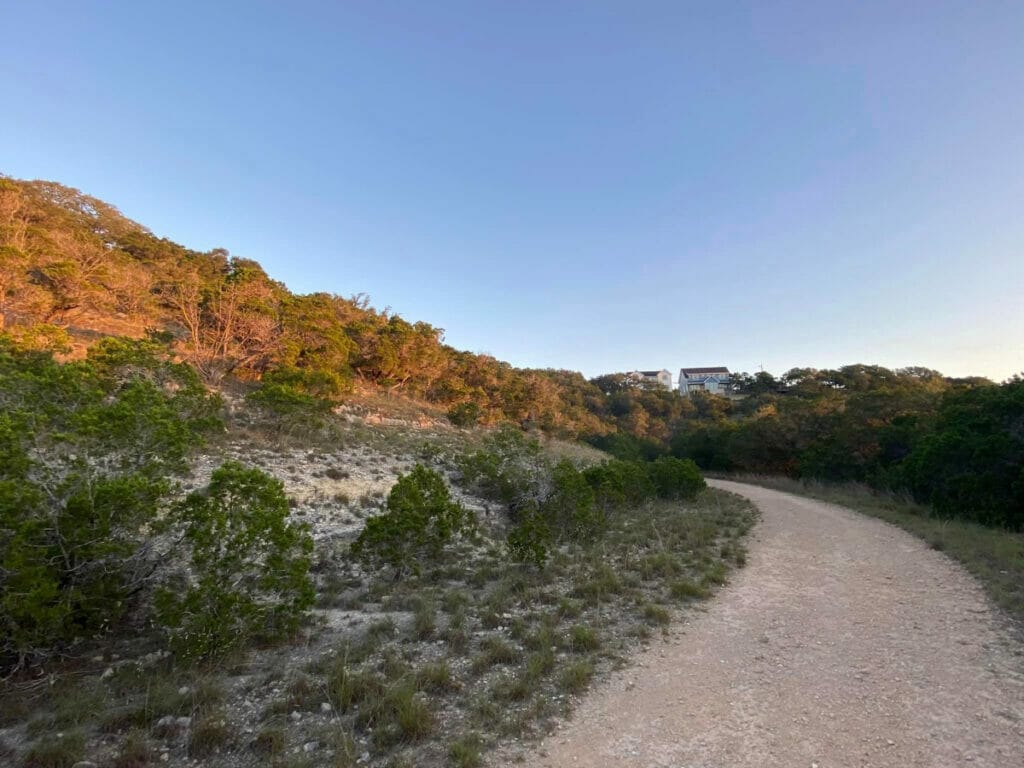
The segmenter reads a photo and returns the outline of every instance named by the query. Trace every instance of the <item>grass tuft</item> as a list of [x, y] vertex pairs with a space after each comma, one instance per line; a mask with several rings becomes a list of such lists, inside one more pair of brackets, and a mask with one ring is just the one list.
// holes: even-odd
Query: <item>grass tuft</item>
[[45, 737], [43, 741], [32, 746], [25, 756], [22, 764], [24, 768], [70, 768], [83, 757], [85, 746], [85, 738], [81, 732], [76, 731], [64, 734], [60, 739], [49, 736]]
[[217, 715], [209, 715], [194, 723], [190, 732], [187, 749], [189, 757], [196, 758], [204, 758], [210, 756], [229, 744], [231, 740], [232, 731], [222, 717]]
[[453, 768], [479, 768], [483, 763], [481, 751], [482, 741], [477, 734], [469, 734], [451, 743], [448, 750], [448, 763]]

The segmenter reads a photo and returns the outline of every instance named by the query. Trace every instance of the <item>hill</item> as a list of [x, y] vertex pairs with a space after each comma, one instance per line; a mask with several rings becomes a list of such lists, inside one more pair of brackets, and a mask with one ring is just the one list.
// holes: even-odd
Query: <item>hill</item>
[[0, 179], [0, 329], [23, 335], [28, 333], [67, 345], [75, 356], [104, 335], [162, 339], [210, 385], [218, 386], [228, 378], [245, 382], [269, 382], [312, 396], [340, 400], [357, 390], [382, 390], [444, 406], [459, 423], [515, 421], [568, 436], [608, 434], [619, 430], [664, 444], [670, 436], [669, 421], [681, 413], [679, 399], [666, 392], [638, 392], [628, 408], [609, 402], [608, 393], [576, 372], [519, 369], [488, 356], [456, 350], [444, 343], [441, 328], [374, 309], [364, 295], [295, 294], [269, 276], [257, 262], [231, 255], [221, 248], [202, 253], [158, 237], [107, 203], [54, 182]]

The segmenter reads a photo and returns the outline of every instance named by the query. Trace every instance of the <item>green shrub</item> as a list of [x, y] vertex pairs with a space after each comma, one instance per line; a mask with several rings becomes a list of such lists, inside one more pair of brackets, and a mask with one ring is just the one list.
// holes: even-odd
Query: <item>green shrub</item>
[[447, 416], [450, 422], [456, 426], [463, 427], [472, 426], [478, 422], [482, 414], [482, 410], [478, 404], [473, 402], [464, 402], [452, 406], [447, 412]]
[[193, 370], [168, 361], [166, 354], [154, 343], [107, 339], [96, 344], [85, 361], [60, 365], [50, 353], [26, 349], [0, 334], [0, 668], [52, 654], [77, 638], [98, 635], [118, 623], [144, 589], [153, 567], [145, 533], [165, 503], [171, 486], [168, 476], [185, 468], [188, 450], [201, 442], [202, 433], [217, 426], [220, 401], [207, 395]]
[[288, 522], [289, 505], [281, 482], [256, 469], [249, 469], [235, 462], [227, 462], [214, 472], [206, 492], [190, 494], [176, 511], [176, 521], [183, 529], [184, 540], [191, 548], [193, 582], [186, 588], [163, 587], [157, 601], [160, 618], [170, 630], [172, 645], [187, 658], [202, 658], [220, 654], [253, 637], [276, 639], [294, 632], [316, 596], [309, 574], [312, 540], [306, 528]]
[[518, 523], [509, 531], [507, 545], [510, 556], [514, 561], [529, 563], [539, 568], [543, 567], [547, 560], [552, 542], [552, 533], [545, 517], [535, 502], [520, 511]]
[[672, 457], [661, 457], [649, 465], [649, 474], [657, 495], [662, 498], [677, 500], [689, 500], [695, 498], [700, 492], [706, 488], [706, 484], [696, 464], [691, 459], [680, 459]]
[[315, 428], [321, 425], [323, 417], [330, 412], [331, 402], [315, 395], [309, 394], [291, 383], [283, 383], [271, 380], [263, 383], [258, 389], [247, 395], [246, 400], [258, 409], [277, 431], [286, 431], [301, 428]]
[[596, 505], [594, 492], [583, 475], [570, 460], [564, 459], [554, 467], [551, 478], [552, 491], [542, 506], [542, 511], [561, 537], [582, 541], [594, 538], [603, 532], [606, 521], [605, 515]]
[[571, 649], [575, 652], [589, 652], [597, 650], [600, 646], [600, 640], [596, 632], [591, 627], [584, 625], [578, 624], [571, 627], [569, 635], [569, 642]]
[[594, 491], [596, 503], [607, 514], [626, 505], [639, 505], [654, 495], [654, 488], [645, 465], [637, 461], [612, 460], [586, 469], [583, 473], [588, 483]]
[[549, 472], [549, 466], [538, 442], [529, 438], [518, 428], [505, 424], [489, 436], [482, 449], [463, 456], [459, 463], [463, 483], [485, 498], [514, 507], [518, 507], [530, 500], [539, 500], [541, 493], [541, 484]]
[[471, 512], [452, 500], [444, 479], [438, 472], [417, 464], [409, 474], [401, 476], [391, 490], [386, 503], [387, 513], [368, 518], [365, 527], [351, 547], [352, 552], [357, 558], [394, 567], [399, 573], [418, 572], [424, 561], [437, 559], [446, 544], [461, 535], [470, 535], [475, 529], [475, 520]]

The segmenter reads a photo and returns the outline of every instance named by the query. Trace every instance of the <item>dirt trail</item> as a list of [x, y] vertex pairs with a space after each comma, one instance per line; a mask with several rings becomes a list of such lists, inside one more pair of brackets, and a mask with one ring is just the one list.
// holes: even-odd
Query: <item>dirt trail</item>
[[764, 517], [752, 535], [748, 564], [702, 613], [692, 618], [672, 637], [654, 644], [628, 669], [591, 694], [564, 729], [549, 737], [527, 764], [550, 766], [732, 768], [737, 766], [794, 768], [982, 766], [1013, 768], [1024, 766], [1024, 682], [1021, 657], [978, 586], [961, 568], [908, 533], [837, 506], [739, 483], [711, 481], [714, 486], [747, 496], [761, 509]]

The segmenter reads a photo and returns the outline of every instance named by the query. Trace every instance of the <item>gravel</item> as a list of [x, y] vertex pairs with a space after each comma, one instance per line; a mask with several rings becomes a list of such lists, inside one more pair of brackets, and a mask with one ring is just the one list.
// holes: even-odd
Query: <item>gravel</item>
[[[764, 514], [752, 537], [748, 564], [711, 604], [707, 612], [683, 622], [669, 638], [656, 641], [629, 667], [589, 695], [570, 723], [540, 744], [525, 764], [551, 766], [717, 767], [816, 766], [831, 768], [982, 766], [1024, 766], [1024, 660], [1003, 616], [989, 605], [980, 586], [955, 563], [902, 530], [834, 505], [739, 483], [711, 481], [712, 485], [751, 498]], [[499, 752], [491, 756], [490, 765], [511, 764], [511, 756]]]

